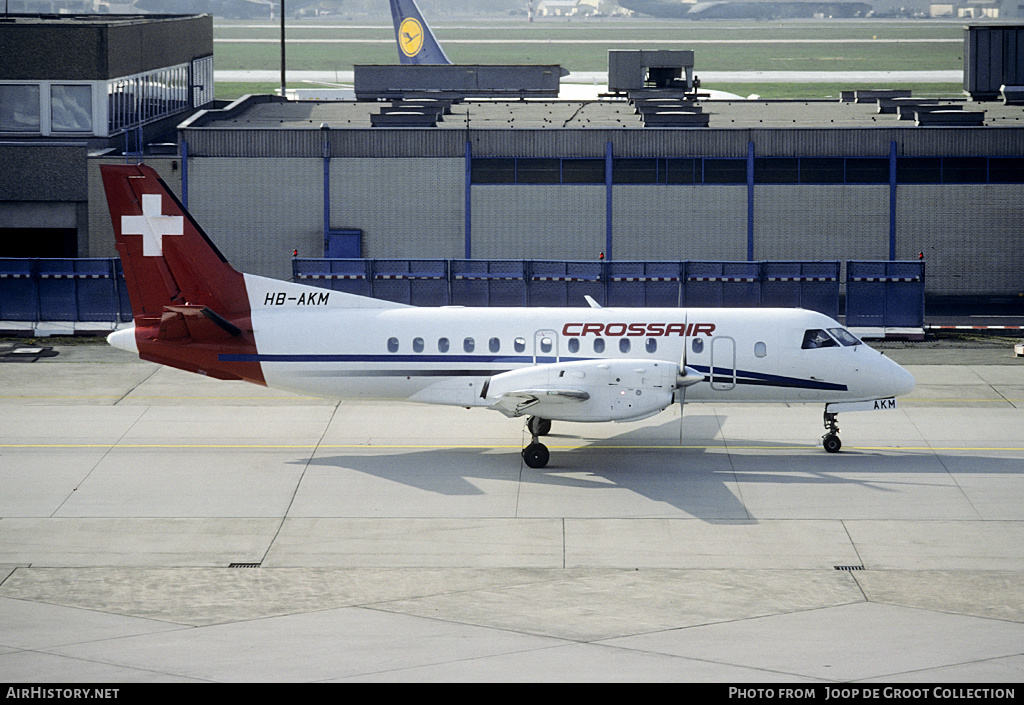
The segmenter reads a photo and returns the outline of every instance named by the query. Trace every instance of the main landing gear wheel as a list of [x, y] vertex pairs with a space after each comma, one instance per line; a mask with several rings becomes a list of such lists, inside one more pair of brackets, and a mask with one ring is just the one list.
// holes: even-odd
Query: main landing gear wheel
[[551, 432], [551, 419], [542, 418], [538, 416], [530, 416], [526, 421], [526, 428], [529, 432], [531, 438], [528, 446], [522, 449], [522, 458], [529, 467], [546, 467], [551, 456], [547, 446], [537, 440]]
[[822, 444], [825, 450], [830, 453], [835, 453], [839, 451], [842, 445], [839, 436], [834, 434], [827, 434], [823, 436]]
[[521, 453], [528, 467], [538, 469], [546, 466], [549, 460], [550, 454], [548, 448], [538, 441], [538, 437], [549, 434], [551, 427], [551, 420], [533, 416], [527, 418], [527, 428], [531, 434], [531, 443]]
[[552, 423], [550, 419], [545, 419], [540, 417], [530, 416], [527, 421], [527, 428], [534, 437], [548, 435], [550, 432]]
[[824, 426], [827, 432], [822, 438], [822, 444], [825, 450], [830, 453], [836, 453], [841, 449], [842, 445], [839, 435], [840, 431], [837, 418], [839, 414], [833, 413], [829, 413], [826, 411], [824, 415]]
[[537, 469], [543, 468], [547, 465], [550, 456], [549, 451], [546, 446], [538, 442], [532, 442], [522, 451], [522, 455], [528, 467]]

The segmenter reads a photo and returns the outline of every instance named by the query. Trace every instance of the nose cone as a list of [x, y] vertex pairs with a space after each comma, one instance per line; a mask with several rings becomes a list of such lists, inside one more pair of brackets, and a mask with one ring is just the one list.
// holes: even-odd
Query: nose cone
[[913, 390], [916, 385], [916, 381], [912, 374], [897, 364], [893, 363], [892, 375], [893, 385], [893, 396], [899, 396], [907, 394]]

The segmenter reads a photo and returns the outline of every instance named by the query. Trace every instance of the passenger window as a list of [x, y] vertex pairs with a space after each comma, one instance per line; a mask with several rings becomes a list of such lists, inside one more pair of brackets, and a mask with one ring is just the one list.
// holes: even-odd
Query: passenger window
[[704, 344], [704, 340], [701, 338], [693, 338], [691, 345], [691, 349], [693, 353], [698, 354], [703, 353]]
[[621, 338], [619, 342], [619, 348], [620, 352], [624, 353], [628, 353], [631, 348], [631, 341], [627, 338]]
[[418, 353], [422, 353], [424, 349], [424, 342], [423, 338], [418, 337], [413, 339], [412, 347], [414, 352]]
[[514, 348], [515, 352], [520, 353], [524, 352], [526, 348], [526, 340], [521, 337], [517, 337], [514, 341]]
[[475, 340], [470, 337], [464, 339], [464, 343], [463, 347], [465, 352], [470, 353], [474, 351], [475, 347]]
[[388, 352], [393, 353], [397, 352], [399, 349], [399, 342], [398, 338], [393, 337], [388, 339], [387, 344], [387, 348]]
[[500, 348], [500, 340], [496, 337], [492, 337], [489, 341], [489, 348], [490, 352], [495, 353], [499, 352]]
[[861, 341], [847, 330], [843, 328], [831, 328], [833, 329], [828, 329], [832, 336], [839, 340], [840, 343], [845, 346], [853, 346], [861, 344]]
[[805, 332], [802, 347], [802, 349], [811, 349], [831, 347], [838, 347], [838, 343], [825, 331], [820, 329], [812, 329]]
[[601, 338], [595, 338], [593, 344], [593, 349], [595, 353], [603, 353], [605, 349], [605, 341]]
[[440, 353], [447, 353], [450, 348], [450, 343], [449, 339], [443, 337], [439, 338], [437, 347]]
[[646, 341], [646, 352], [653, 355], [657, 350], [657, 339], [653, 338], [648, 338]]
[[545, 336], [541, 338], [540, 345], [541, 352], [546, 353], [551, 353], [553, 346], [553, 342], [551, 338]]
[[754, 347], [754, 353], [756, 357], [761, 358], [765, 357], [767, 354], [766, 344], [763, 342], [757, 342]]
[[578, 338], [570, 338], [568, 342], [568, 351], [571, 353], [578, 353], [580, 348], [580, 344]]

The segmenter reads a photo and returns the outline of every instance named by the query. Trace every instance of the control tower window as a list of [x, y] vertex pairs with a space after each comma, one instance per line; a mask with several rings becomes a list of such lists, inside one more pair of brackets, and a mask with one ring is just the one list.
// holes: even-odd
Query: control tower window
[[91, 133], [93, 129], [92, 110], [92, 87], [88, 85], [65, 85], [57, 84], [50, 87], [50, 99], [51, 129], [55, 132], [80, 132]]
[[40, 129], [40, 89], [38, 85], [0, 85], [0, 131], [7, 132], [33, 132], [38, 133]]

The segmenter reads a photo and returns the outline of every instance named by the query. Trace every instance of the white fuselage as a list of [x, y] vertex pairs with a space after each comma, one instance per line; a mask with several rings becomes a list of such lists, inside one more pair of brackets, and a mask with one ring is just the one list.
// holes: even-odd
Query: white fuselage
[[[536, 366], [573, 364], [562, 387], [569, 388], [572, 376], [594, 380], [600, 361], [630, 361], [638, 374], [657, 362], [672, 367], [673, 376], [685, 367], [704, 375], [703, 381], [685, 386], [685, 402], [830, 402], [871, 400], [903, 394], [913, 388], [913, 377], [890, 359], [845, 334], [840, 324], [825, 315], [800, 309], [632, 308], [521, 308], [407, 307], [246, 275], [256, 345], [267, 386], [332, 398], [400, 399], [465, 406], [492, 406], [496, 399], [487, 384], [499, 375]], [[810, 330], [827, 332], [817, 343], [808, 343]]]

